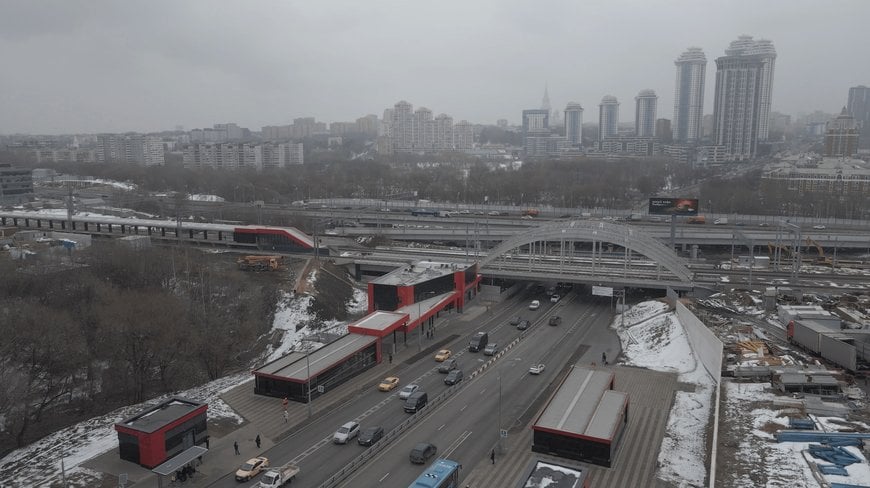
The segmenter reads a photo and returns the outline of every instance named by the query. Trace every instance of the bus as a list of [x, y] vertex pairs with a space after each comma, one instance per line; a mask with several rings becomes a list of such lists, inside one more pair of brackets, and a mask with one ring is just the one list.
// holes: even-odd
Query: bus
[[462, 467], [459, 463], [448, 459], [441, 458], [433, 462], [408, 488], [459, 488], [459, 472]]

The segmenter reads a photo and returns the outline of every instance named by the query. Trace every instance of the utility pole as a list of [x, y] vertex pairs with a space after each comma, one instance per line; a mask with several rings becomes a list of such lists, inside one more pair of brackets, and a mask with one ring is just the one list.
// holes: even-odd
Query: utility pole
[[68, 190], [67, 203], [67, 230], [70, 231], [72, 230], [72, 219], [74, 212], [73, 192], [72, 187], [72, 182], [67, 181], [67, 186]]

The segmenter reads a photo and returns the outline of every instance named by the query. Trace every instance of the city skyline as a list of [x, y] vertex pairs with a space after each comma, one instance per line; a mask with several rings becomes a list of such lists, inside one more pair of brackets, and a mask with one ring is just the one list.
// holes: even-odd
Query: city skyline
[[[852, 53], [840, 46], [864, 46], [862, 19], [870, 16], [870, 2], [843, 1], [836, 10], [810, 1], [732, 2], [727, 3], [679, 1], [657, 6], [634, 2], [548, 2], [544, 5], [488, 0], [469, 5], [456, 3], [458, 17], [442, 4], [408, 6], [395, 0], [371, 4], [290, 4], [254, 3], [252, 8], [237, 11], [230, 3], [72, 1], [40, 3], [0, 0], [5, 15], [0, 20], [0, 52], [11, 68], [0, 81], [0, 133], [61, 134], [167, 130], [182, 124], [187, 130], [229, 120], [249, 128], [285, 124], [298, 117], [312, 116], [328, 122], [352, 121], [403, 99], [435, 107], [459, 120], [489, 124], [505, 118], [515, 125], [522, 110], [540, 105], [541, 87], [546, 84], [552, 107], [561, 108], [571, 101], [593, 107], [606, 93], [627, 101], [645, 87], [659, 93], [658, 117], [673, 119], [674, 60], [691, 45], [715, 57], [743, 34], [773, 41], [779, 54], [770, 109], [791, 115], [818, 110], [836, 114], [846, 102], [849, 87], [870, 84], [870, 64], [856, 62]], [[539, 52], [557, 52], [567, 46], [580, 46], [578, 62], [556, 62]], [[622, 104], [619, 119], [631, 121], [634, 104]], [[707, 87], [704, 106], [711, 113], [713, 90]], [[707, 63], [706, 79], [715, 80], [715, 65]], [[414, 39], [412, 43], [394, 42], [402, 38]]]

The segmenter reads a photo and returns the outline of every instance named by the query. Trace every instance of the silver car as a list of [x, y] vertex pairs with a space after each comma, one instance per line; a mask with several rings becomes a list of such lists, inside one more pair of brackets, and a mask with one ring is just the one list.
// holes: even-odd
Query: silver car
[[410, 395], [419, 390], [419, 386], [415, 384], [408, 384], [400, 390], [399, 395], [399, 399], [403, 400], [407, 399]]

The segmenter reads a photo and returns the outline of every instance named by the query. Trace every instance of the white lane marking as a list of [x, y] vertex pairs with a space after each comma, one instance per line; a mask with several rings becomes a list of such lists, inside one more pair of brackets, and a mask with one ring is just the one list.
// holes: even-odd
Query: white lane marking
[[481, 395], [485, 393], [486, 389], [487, 388], [483, 388], [480, 392]]
[[389, 475], [391, 473], [387, 472], [389, 473], [386, 473], [383, 477], [379, 479], [379, 482], [383, 482], [385, 478], [386, 479]]
[[446, 425], [447, 424], [442, 424], [442, 426], [440, 426], [437, 430], [439, 431], [443, 429]]
[[468, 404], [464, 405], [460, 410], [460, 412], [464, 411], [468, 406]]

